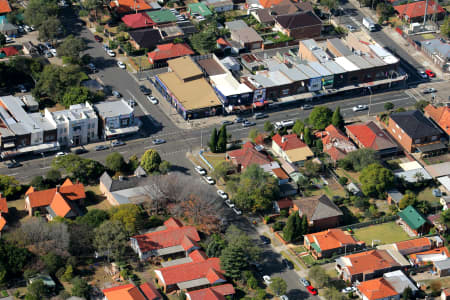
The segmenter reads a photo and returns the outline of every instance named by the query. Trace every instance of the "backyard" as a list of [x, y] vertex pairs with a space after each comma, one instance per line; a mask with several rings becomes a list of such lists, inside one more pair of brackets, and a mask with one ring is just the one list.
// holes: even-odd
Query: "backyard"
[[376, 244], [387, 244], [401, 241], [411, 239], [405, 231], [398, 225], [394, 222], [389, 222], [387, 223], [379, 224], [361, 228], [357, 229], [354, 229], [354, 234], [357, 239], [366, 243], [366, 245], [371, 245], [373, 241], [377, 240]]

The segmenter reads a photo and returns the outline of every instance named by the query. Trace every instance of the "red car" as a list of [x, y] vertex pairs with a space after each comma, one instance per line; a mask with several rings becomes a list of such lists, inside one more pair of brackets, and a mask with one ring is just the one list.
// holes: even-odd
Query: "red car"
[[436, 76], [436, 74], [430, 70], [428, 69], [424, 71], [426, 72], [425, 73], [431, 78], [437, 77]]
[[316, 289], [311, 285], [307, 286], [306, 288], [310, 294], [315, 295], [319, 294], [318, 293]]
[[99, 37], [101, 36], [95, 35], [94, 38], [98, 43], [99, 41], [99, 43], [103, 41], [103, 38]]

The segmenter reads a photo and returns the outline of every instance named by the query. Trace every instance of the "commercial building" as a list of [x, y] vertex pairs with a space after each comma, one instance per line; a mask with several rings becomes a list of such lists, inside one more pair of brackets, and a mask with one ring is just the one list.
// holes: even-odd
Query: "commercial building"
[[435, 64], [441, 67], [445, 71], [450, 71], [450, 45], [441, 41], [441, 39], [434, 39], [432, 40], [428, 40], [422, 43], [422, 48], [423, 52], [431, 58]]
[[116, 138], [127, 135], [137, 133], [141, 123], [139, 119], [135, 118], [134, 113], [134, 108], [128, 102], [123, 99], [116, 101], [107, 101], [94, 104], [94, 108], [99, 117], [99, 130], [102, 134], [102, 137], [106, 139]]
[[204, 77], [202, 70], [198, 66], [189, 55], [168, 61], [169, 72], [155, 75], [155, 86], [164, 97], [176, 110], [185, 120], [217, 115], [222, 113], [222, 106], [220, 101], [212, 88]]

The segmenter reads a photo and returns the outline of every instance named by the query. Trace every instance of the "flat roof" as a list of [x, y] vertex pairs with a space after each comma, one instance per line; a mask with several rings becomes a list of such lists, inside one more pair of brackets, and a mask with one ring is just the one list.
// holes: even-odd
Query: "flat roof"
[[94, 104], [95, 109], [98, 111], [99, 115], [105, 118], [115, 117], [118, 116], [132, 113], [135, 110], [123, 99], [115, 101], [105, 101]]
[[252, 89], [251, 89], [246, 85], [242, 83], [239, 83], [231, 74], [227, 73], [218, 75], [212, 76], [210, 76], [210, 80], [213, 82], [216, 87], [223, 95], [227, 96], [252, 92]]
[[330, 76], [333, 74], [330, 71], [323, 66], [322, 65], [321, 63], [315, 62], [308, 62], [308, 65], [322, 76]]
[[162, 9], [158, 10], [150, 11], [146, 12], [151, 19], [156, 23], [163, 23], [174, 22], [178, 19], [176, 17], [170, 10], [166, 9]]
[[322, 65], [328, 69], [328, 70], [334, 74], [342, 74], [346, 72], [347, 71], [340, 66], [340, 65], [335, 62], [330, 60], [330, 61], [323, 62]]
[[257, 72], [257, 74], [253, 76], [253, 78], [264, 86], [267, 87], [275, 86], [279, 86], [292, 83], [292, 79], [291, 81], [286, 75], [279, 71], [259, 71], [261, 72]]
[[197, 64], [201, 66], [208, 75], [208, 76], [212, 76], [226, 73], [226, 72], [223, 68], [216, 60], [212, 58], [207, 58], [209, 59], [202, 59], [197, 61]]
[[219, 100], [213, 89], [206, 80], [205, 78], [196, 79], [185, 82], [180, 79], [175, 72], [169, 72], [167, 73], [159, 74], [158, 77], [171, 92], [185, 109], [192, 110], [221, 105]]
[[194, 62], [190, 56], [183, 56], [185, 57], [181, 57], [174, 59], [168, 60], [167, 62], [169, 66], [170, 69], [180, 77], [180, 79], [184, 80], [192, 77], [197, 76], [203, 75], [203, 73], [199, 66]]
[[352, 51], [345, 45], [341, 39], [337, 38], [331, 38], [333, 39], [328, 39], [327, 42], [331, 44], [336, 50], [340, 52], [341, 56], [347, 56], [352, 54]]
[[371, 64], [371, 65], [376, 66], [383, 66], [387, 64], [381, 59], [379, 57], [367, 55], [360, 56]]
[[347, 56], [347, 59], [351, 61], [353, 63], [360, 69], [368, 69], [373, 67], [368, 61], [364, 59], [360, 56], [354, 54], [352, 55]]
[[242, 20], [233, 20], [235, 21], [225, 22], [225, 27], [230, 30], [234, 30], [248, 27], [248, 25]]
[[347, 71], [354, 71], [359, 70], [359, 66], [358, 68], [355, 64], [345, 57], [338, 57], [334, 59], [335, 62]]
[[309, 78], [317, 78], [321, 77], [319, 73], [318, 73], [313, 69], [306, 64], [302, 63], [298, 63], [300, 64], [296, 64], [295, 67], [305, 74]]
[[272, 71], [279, 71], [286, 75], [287, 77], [293, 81], [299, 81], [308, 79], [309, 77], [307, 76], [299, 70], [295, 68], [290, 68], [283, 63], [278, 62], [274, 59], [270, 59], [265, 61], [267, 64], [269, 70]]

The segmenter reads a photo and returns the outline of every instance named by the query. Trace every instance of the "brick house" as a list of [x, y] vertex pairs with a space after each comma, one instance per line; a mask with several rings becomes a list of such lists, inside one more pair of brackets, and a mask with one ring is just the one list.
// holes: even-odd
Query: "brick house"
[[2, 197], [2, 195], [0, 192], [0, 236], [1, 236], [2, 231], [6, 226], [7, 222], [4, 215], [8, 213], [8, 207], [7, 202], [5, 197]]
[[232, 284], [225, 284], [221, 285], [218, 285], [203, 289], [191, 291], [187, 293], [186, 294], [186, 299], [189, 300], [220, 300], [227, 299], [224, 297], [228, 296], [231, 297], [235, 294], [235, 290]]
[[340, 229], [328, 229], [328, 230], [310, 234], [304, 236], [304, 245], [311, 253], [316, 259], [324, 258], [328, 258], [336, 254], [341, 253], [345, 253], [355, 251], [366, 246], [364, 242], [359, 242], [349, 233]]
[[281, 32], [286, 35], [295, 39], [302, 39], [315, 38], [321, 35], [322, 26], [322, 22], [318, 16], [312, 11], [305, 11], [292, 14], [282, 15], [275, 17], [275, 21], [274, 30]]
[[413, 295], [419, 290], [415, 285], [400, 269], [396, 271], [383, 274], [383, 277], [365, 281], [357, 285], [357, 292], [360, 297], [364, 300], [400, 300], [404, 290], [408, 287], [412, 290]]
[[277, 134], [272, 137], [272, 150], [279, 156], [286, 161], [295, 165], [303, 165], [306, 160], [311, 158], [315, 155], [308, 146], [302, 141], [298, 138], [296, 134], [290, 134], [282, 136], [279, 134]]
[[418, 236], [416, 235], [422, 236], [420, 235], [428, 234], [432, 226], [414, 207], [408, 206], [397, 214], [401, 218], [397, 221], [408, 234]]
[[157, 289], [150, 283], [145, 282], [145, 283], [138, 286], [133, 285], [135, 284], [130, 284], [118, 286], [101, 290], [104, 295], [104, 300], [161, 300], [163, 299], [161, 295]]
[[438, 107], [433, 106], [432, 104], [428, 104], [424, 109], [424, 115], [432, 120], [445, 132], [446, 132], [447, 136], [450, 136], [450, 105]]
[[393, 141], [389, 135], [376, 124], [372, 121], [365, 123], [358, 123], [345, 126], [346, 133], [353, 142], [358, 145], [359, 148], [368, 148], [374, 150], [382, 156], [386, 156], [396, 154], [398, 150], [397, 144]]
[[231, 162], [237, 169], [238, 173], [246, 169], [248, 166], [253, 164], [262, 165], [269, 164], [272, 160], [267, 155], [256, 150], [254, 144], [250, 142], [246, 142], [241, 149], [230, 151], [226, 153], [226, 160]]
[[409, 111], [394, 113], [390, 115], [388, 126], [388, 132], [405, 150], [411, 153], [419, 152], [423, 155], [427, 155], [442, 152], [447, 150], [447, 146], [441, 143], [440, 139], [441, 137], [441, 132], [437, 127], [418, 110]]
[[306, 197], [301, 197], [303, 198], [293, 200], [293, 207], [291, 208], [291, 212], [298, 211], [301, 218], [304, 214], [306, 216], [310, 226], [311, 230], [316, 231], [322, 230], [339, 226], [343, 214], [337, 205], [333, 202], [325, 195], [316, 195], [318, 196]]
[[148, 53], [148, 59], [151, 64], [165, 63], [167, 60], [194, 54], [194, 52], [187, 44], [181, 43], [176, 44], [172, 43], [157, 45], [154, 51]]
[[433, 248], [433, 243], [431, 239], [427, 237], [423, 237], [417, 239], [407, 240], [399, 242], [393, 244], [396, 250], [400, 252], [403, 255], [409, 255], [415, 253], [429, 250]]
[[330, 157], [333, 162], [334, 163], [343, 158], [349, 153], [358, 149], [355, 146], [349, 139], [342, 131], [331, 124], [331, 125], [327, 126], [323, 132], [316, 134], [316, 136], [320, 136], [322, 140], [323, 148], [323, 152], [327, 153]]

